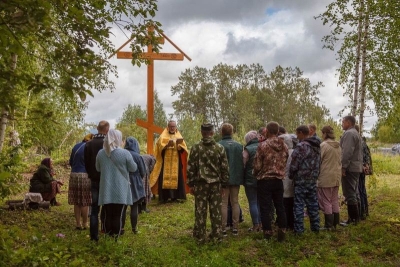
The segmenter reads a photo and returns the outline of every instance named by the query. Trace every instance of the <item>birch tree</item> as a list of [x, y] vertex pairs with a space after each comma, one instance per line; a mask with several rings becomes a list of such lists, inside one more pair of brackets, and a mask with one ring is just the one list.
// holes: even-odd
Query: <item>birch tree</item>
[[[396, 103], [400, 78], [400, 59], [398, 55], [400, 50], [400, 1], [354, 0], [337, 0], [329, 4], [325, 12], [315, 18], [321, 19], [323, 24], [331, 28], [331, 33], [323, 38], [324, 47], [336, 51], [340, 65], [338, 70], [339, 76], [339, 84], [345, 89], [345, 93], [352, 104], [351, 113], [358, 116], [360, 124], [364, 124], [365, 110], [376, 113], [379, 118], [387, 118]], [[357, 87], [358, 79], [361, 80], [361, 90]], [[373, 101], [373, 107], [367, 104], [369, 100]], [[357, 73], [361, 65], [361, 78]]]

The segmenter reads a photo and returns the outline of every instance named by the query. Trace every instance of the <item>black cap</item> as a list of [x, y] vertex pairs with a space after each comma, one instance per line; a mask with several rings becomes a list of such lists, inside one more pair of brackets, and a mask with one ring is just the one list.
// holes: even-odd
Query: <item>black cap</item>
[[201, 130], [204, 131], [212, 131], [214, 130], [214, 126], [212, 124], [208, 123], [205, 123], [201, 125]]

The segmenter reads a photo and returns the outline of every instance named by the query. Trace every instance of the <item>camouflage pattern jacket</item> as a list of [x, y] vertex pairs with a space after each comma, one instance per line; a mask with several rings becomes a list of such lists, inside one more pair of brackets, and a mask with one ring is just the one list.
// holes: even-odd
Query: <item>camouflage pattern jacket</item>
[[363, 161], [363, 171], [365, 175], [372, 175], [373, 173], [372, 159], [370, 150], [368, 146], [364, 140], [362, 140]]
[[319, 175], [321, 159], [320, 141], [316, 138], [307, 138], [302, 141], [295, 147], [291, 156], [291, 163], [289, 169], [289, 178], [295, 181], [302, 181], [307, 180], [312, 181], [316, 181]]
[[218, 182], [222, 184], [222, 186], [227, 186], [229, 178], [229, 170], [227, 158], [224, 148], [222, 145], [216, 143], [213, 138], [203, 138], [200, 142], [194, 145], [191, 149], [189, 158], [188, 162], [187, 173], [187, 183], [189, 187], [193, 187], [197, 183], [214, 183]]
[[282, 138], [272, 137], [259, 144], [254, 160], [253, 167], [253, 174], [258, 180], [265, 179], [272, 179], [276, 178], [280, 179], [284, 179], [287, 160], [288, 158], [288, 149]]

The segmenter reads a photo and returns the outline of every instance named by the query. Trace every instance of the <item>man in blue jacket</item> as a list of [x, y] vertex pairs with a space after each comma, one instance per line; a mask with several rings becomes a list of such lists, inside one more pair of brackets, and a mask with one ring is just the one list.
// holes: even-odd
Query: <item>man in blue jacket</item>
[[294, 232], [301, 235], [304, 231], [304, 206], [307, 205], [307, 210], [310, 220], [310, 227], [313, 232], [319, 232], [320, 225], [319, 210], [317, 195], [317, 185], [316, 183], [319, 175], [321, 158], [320, 147], [320, 141], [314, 137], [309, 137], [309, 128], [305, 125], [301, 125], [296, 130], [296, 134], [299, 141], [300, 141], [294, 149], [291, 156], [291, 161], [289, 169], [289, 178], [294, 180]]

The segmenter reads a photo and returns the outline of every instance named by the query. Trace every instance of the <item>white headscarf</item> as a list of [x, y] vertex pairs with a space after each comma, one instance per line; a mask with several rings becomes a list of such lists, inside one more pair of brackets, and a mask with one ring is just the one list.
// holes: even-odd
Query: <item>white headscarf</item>
[[112, 156], [111, 155], [111, 152], [122, 145], [122, 134], [119, 130], [111, 129], [110, 129], [104, 139], [103, 147], [108, 157]]

